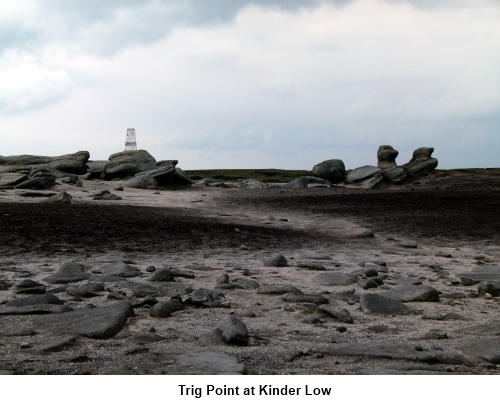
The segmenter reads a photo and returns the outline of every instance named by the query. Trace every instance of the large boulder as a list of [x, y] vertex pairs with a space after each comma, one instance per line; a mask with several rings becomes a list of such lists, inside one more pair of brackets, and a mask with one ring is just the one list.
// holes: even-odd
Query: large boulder
[[377, 165], [380, 169], [385, 170], [391, 169], [396, 167], [397, 165], [395, 160], [399, 153], [397, 150], [393, 149], [393, 147], [389, 145], [381, 145], [378, 150], [377, 155], [378, 162]]
[[104, 169], [101, 175], [101, 178], [108, 180], [119, 178], [125, 178], [133, 176], [138, 173], [154, 169], [156, 162], [155, 158], [146, 151], [144, 150], [139, 150], [137, 151], [124, 151], [113, 154], [109, 156], [109, 161], [105, 164]]
[[430, 158], [435, 148], [429, 147], [422, 147], [417, 149], [413, 152], [413, 156], [411, 160], [407, 163], [402, 166], [405, 171], [410, 178], [419, 178], [427, 175], [435, 169], [438, 165], [438, 160], [434, 158]]
[[[191, 185], [193, 182], [187, 175], [185, 172], [180, 169], [180, 168], [176, 167], [172, 179], [173, 184], [178, 185]], [[244, 187], [247, 188], [262, 188], [262, 187], [259, 182], [260, 187], [255, 187], [249, 186], [251, 187]]]
[[26, 174], [18, 173], [0, 173], [0, 186], [5, 187], [14, 186], [28, 179], [28, 177]]
[[138, 176], [147, 175], [151, 177], [156, 181], [159, 186], [168, 186], [173, 184], [173, 181], [176, 171], [175, 165], [178, 164], [176, 160], [172, 161], [167, 161], [157, 162], [154, 169], [142, 172], [135, 175]]
[[144, 175], [139, 175], [132, 178], [123, 182], [121, 186], [126, 187], [141, 189], [149, 189], [153, 190], [157, 188], [157, 182], [154, 177], [148, 174], [142, 174]]
[[80, 174], [86, 174], [86, 164], [90, 156], [89, 151], [80, 151], [76, 153], [52, 157], [33, 155], [4, 156], [0, 156], [0, 166], [10, 166], [35, 167], [44, 166], [56, 169], [65, 173]]
[[313, 174], [317, 177], [327, 180], [332, 183], [337, 183], [341, 181], [345, 178], [345, 166], [343, 161], [339, 159], [332, 159], [321, 162], [315, 165], [312, 170]]
[[53, 176], [56, 178], [61, 179], [68, 178], [76, 182], [78, 180], [78, 176], [74, 174], [72, 174], [66, 173], [54, 168], [45, 166], [37, 166], [32, 168], [29, 174], [29, 177], [34, 177], [38, 174], [40, 176]]
[[56, 178], [52, 175], [48, 175], [45, 173], [38, 173], [33, 177], [29, 178], [22, 182], [15, 185], [14, 188], [19, 189], [26, 189], [37, 190], [50, 189], [54, 187], [56, 183], [55, 182]]
[[107, 163], [110, 161], [106, 160], [103, 160], [91, 161], [89, 160], [86, 165], [87, 167], [87, 172], [90, 173], [92, 178], [99, 179], [101, 176]]
[[374, 187], [383, 180], [382, 170], [380, 168], [368, 165], [366, 165], [355, 169], [349, 172], [346, 177], [346, 182], [364, 189], [370, 189]]

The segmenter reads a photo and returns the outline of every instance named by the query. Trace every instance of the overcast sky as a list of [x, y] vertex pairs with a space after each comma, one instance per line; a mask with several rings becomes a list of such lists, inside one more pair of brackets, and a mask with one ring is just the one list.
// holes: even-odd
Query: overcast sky
[[34, 154], [54, 156], [88, 149], [93, 160], [107, 159], [110, 154], [123, 150], [127, 128], [136, 128], [138, 147], [149, 151], [157, 160], [178, 159], [182, 169], [252, 168], [311, 169], [313, 165], [327, 159], [342, 159], [348, 169], [375, 163], [378, 145], [389, 144], [399, 151], [398, 164], [407, 163], [416, 147], [432, 146], [440, 168], [500, 167], [500, 0], [317, 0], [248, 1], [240, 0], [0, 0], [0, 155]]

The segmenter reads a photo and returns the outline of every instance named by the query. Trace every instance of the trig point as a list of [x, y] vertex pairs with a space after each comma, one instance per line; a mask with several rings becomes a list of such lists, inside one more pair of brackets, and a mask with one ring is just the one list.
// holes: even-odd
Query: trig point
[[133, 150], [133, 151], [137, 150], [137, 145], [136, 140], [135, 129], [131, 128], [130, 127], [127, 131], [125, 146], [125, 151]]

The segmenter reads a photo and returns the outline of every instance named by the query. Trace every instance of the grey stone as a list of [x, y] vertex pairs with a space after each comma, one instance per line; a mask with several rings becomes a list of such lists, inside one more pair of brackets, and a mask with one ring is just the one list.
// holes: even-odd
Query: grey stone
[[151, 308], [150, 312], [150, 316], [155, 317], [161, 318], [170, 317], [173, 312], [180, 311], [184, 309], [183, 305], [177, 300], [171, 299], [172, 300], [157, 303]]
[[311, 303], [317, 305], [327, 304], [328, 300], [323, 296], [319, 294], [311, 294], [295, 293], [286, 293], [281, 295], [281, 299], [286, 302], [305, 303]]
[[20, 173], [0, 173], [0, 186], [4, 187], [7, 186], [14, 186], [28, 179], [28, 175]]
[[343, 161], [338, 159], [330, 159], [317, 164], [313, 167], [312, 172], [316, 177], [327, 180], [332, 183], [337, 183], [341, 181], [345, 178], [345, 166]]
[[100, 338], [105, 339], [113, 336], [122, 329], [128, 317], [133, 315], [133, 311], [131, 303], [127, 301], [121, 302], [110, 306], [87, 309], [82, 309], [75, 311], [39, 317], [33, 321], [33, 327], [35, 330], [44, 330], [59, 333], [63, 333], [81, 335], [93, 338]]
[[487, 281], [481, 281], [478, 286], [478, 294], [481, 295], [489, 294], [493, 297], [496, 297], [500, 295], [500, 293], [497, 289], [494, 283]]
[[72, 307], [66, 305], [44, 304], [35, 304], [33, 305], [28, 305], [17, 307], [13, 307], [6, 309], [0, 309], [0, 315], [15, 315], [38, 314], [57, 314], [66, 312], [73, 311]]
[[434, 158], [430, 158], [435, 148], [422, 147], [417, 149], [413, 152], [413, 156], [411, 160], [406, 164], [402, 165], [402, 166], [409, 177], [414, 179], [422, 177], [427, 175], [435, 169], [438, 165], [438, 160]]
[[401, 278], [396, 278], [393, 280], [395, 284], [400, 285], [421, 285], [422, 283], [422, 281], [421, 280], [414, 277], [399, 277]]
[[175, 281], [174, 277], [170, 269], [163, 268], [156, 271], [151, 275], [150, 280], [156, 282], [166, 282]]
[[228, 274], [224, 274], [220, 276], [216, 279], [216, 284], [220, 285], [221, 284], [227, 284], [229, 281], [229, 276]]
[[157, 182], [154, 177], [148, 174], [144, 174], [142, 175], [136, 176], [130, 179], [123, 182], [121, 186], [126, 187], [140, 189], [144, 189], [155, 190], [157, 187]]
[[404, 315], [410, 313], [410, 309], [399, 301], [394, 299], [383, 296], [379, 294], [365, 294], [360, 297], [360, 306], [362, 311], [367, 314], [399, 315]]
[[280, 295], [278, 294], [293, 293], [301, 293], [303, 292], [299, 289], [295, 287], [290, 285], [276, 284], [266, 284], [264, 285], [260, 285], [260, 286], [257, 290], [257, 294], [275, 294]]
[[239, 278], [238, 280], [237, 278], [235, 285], [237, 288], [244, 289], [256, 289], [259, 287], [259, 283], [253, 280], [244, 278]]
[[[495, 284], [500, 283], [500, 266], [478, 266], [473, 268], [471, 272], [467, 273], [460, 273], [456, 275], [461, 278], [466, 278], [470, 279], [473, 283], [477, 283], [483, 281], [487, 281], [491, 282]], [[463, 285], [463, 279], [462, 282]]]
[[479, 324], [473, 325], [464, 329], [461, 329], [460, 331], [468, 334], [484, 336], [496, 336], [500, 335], [500, 321], [494, 321], [484, 324]]
[[282, 255], [281, 254], [277, 254], [277, 255], [271, 257], [264, 260], [264, 266], [269, 267], [286, 267], [288, 266], [286, 258]]
[[412, 248], [417, 249], [418, 247], [417, 242], [413, 240], [406, 240], [408, 241], [403, 241], [399, 243], [399, 246], [407, 248]]
[[30, 191], [23, 191], [19, 190], [15, 192], [16, 195], [24, 197], [34, 197], [38, 198], [55, 196], [58, 193], [52, 192]]
[[374, 187], [383, 180], [382, 170], [374, 166], [367, 165], [355, 169], [349, 172], [346, 177], [346, 183], [358, 186], [364, 189], [370, 189]]
[[59, 271], [54, 274], [44, 278], [43, 280], [51, 284], [66, 284], [73, 283], [86, 280], [91, 277], [89, 273], [85, 272], [85, 268], [83, 264], [73, 262], [63, 263]]
[[391, 183], [400, 183], [407, 179], [407, 174], [403, 168], [398, 166], [399, 167], [390, 168], [392, 169], [383, 170], [382, 174], [384, 179], [385, 180]]
[[19, 183], [14, 186], [15, 189], [26, 189], [37, 190], [50, 189], [54, 187], [56, 183], [55, 182], [55, 176], [41, 176], [37, 177], [29, 178], [23, 182]]
[[439, 295], [438, 291], [434, 288], [430, 286], [426, 285], [404, 285], [385, 292], [381, 294], [386, 297], [395, 299], [401, 302], [423, 301], [434, 302], [439, 302]]
[[322, 185], [330, 187], [331, 183], [327, 180], [312, 176], [303, 176], [281, 186], [283, 187], [281, 188], [290, 189], [306, 188], [312, 185]]
[[[193, 182], [187, 175], [185, 172], [180, 169], [180, 168], [176, 167], [172, 177], [172, 183], [176, 185], [191, 185]], [[262, 188], [262, 187], [263, 186], [259, 187]]]
[[484, 339], [484, 338], [477, 339], [468, 344], [465, 345], [459, 348], [461, 350], [468, 354], [482, 358], [486, 360], [491, 363], [500, 364], [500, 337]]
[[343, 273], [337, 272], [323, 272], [314, 276], [313, 279], [316, 282], [322, 285], [344, 286], [356, 283], [358, 280], [357, 278], [351, 275]]
[[192, 290], [191, 297], [191, 303], [204, 306], [213, 307], [220, 306], [225, 300], [224, 295], [218, 292], [202, 288], [198, 289]]
[[105, 190], [105, 192], [103, 192], [98, 195], [96, 194], [93, 198], [93, 200], [120, 200], [123, 198], [121, 197], [120, 197], [115, 194], [108, 192], [110, 191]]
[[326, 269], [322, 264], [309, 262], [300, 262], [296, 264], [297, 267], [304, 268], [312, 270], [326, 270]]
[[326, 304], [323, 304], [318, 307], [318, 311], [325, 313], [342, 322], [349, 323], [353, 323], [353, 319], [349, 311], [344, 308]]
[[371, 343], [347, 343], [333, 344], [317, 349], [316, 351], [336, 356], [359, 356], [376, 357], [405, 360], [419, 361], [431, 363], [454, 364], [459, 364], [470, 365], [471, 363], [465, 357], [458, 353], [449, 351], [427, 352], [419, 351], [409, 344], [403, 343], [395, 343], [373, 342]]
[[105, 166], [109, 161], [107, 160], [101, 160], [93, 161], [89, 160], [86, 164], [88, 174], [90, 174], [92, 178], [96, 179], [100, 178]]
[[397, 155], [398, 157], [399, 152], [389, 145], [381, 145], [377, 152], [377, 156], [378, 162], [376, 166], [383, 170], [393, 169], [393, 168], [397, 167], [396, 160]]
[[6, 156], [0, 156], [0, 166], [19, 166], [36, 167], [43, 166], [56, 169], [66, 173], [79, 174], [86, 174], [86, 164], [90, 156], [89, 152], [85, 151], [81, 151], [73, 154], [62, 155], [60, 156], [51, 157], [32, 155]]
[[99, 296], [99, 293], [103, 291], [105, 286], [104, 283], [86, 283], [88, 284], [83, 284], [67, 287], [66, 291], [69, 295], [86, 298], [90, 297]]
[[167, 338], [161, 336], [155, 333], [148, 332], [146, 333], [140, 333], [132, 335], [130, 338], [131, 341], [138, 344], [146, 344], [155, 343], [166, 340]]
[[357, 284], [364, 289], [369, 289], [376, 288], [380, 285], [375, 279], [377, 278], [373, 277], [370, 277], [372, 278], [363, 279], [359, 280]]
[[133, 176], [137, 173], [149, 170], [155, 169], [156, 165], [156, 160], [146, 150], [140, 150], [136, 151], [124, 151], [113, 154], [109, 157], [109, 162], [106, 163], [102, 173], [101, 178], [108, 180]]
[[246, 325], [240, 320], [234, 316], [228, 315], [223, 319], [218, 328], [222, 335], [222, 336], [226, 343], [230, 344], [245, 345], [248, 343], [249, 334]]
[[126, 278], [131, 278], [136, 277], [142, 274], [140, 270], [136, 267], [126, 263], [122, 262], [116, 262], [112, 263], [106, 264], [102, 266], [103, 273], [108, 276], [116, 276]]
[[44, 294], [42, 295], [35, 295], [27, 297], [19, 298], [8, 301], [7, 304], [9, 306], [16, 307], [20, 307], [30, 305], [37, 305], [46, 304], [61, 305], [65, 303], [56, 296], [52, 294]]
[[43, 202], [52, 204], [54, 203], [61, 204], [70, 204], [72, 199], [72, 196], [64, 191], [61, 191], [55, 195], [50, 197], [46, 200]]
[[17, 282], [14, 286], [14, 288], [21, 289], [37, 287], [43, 286], [42, 284], [33, 280], [29, 279], [24, 279], [24, 280]]
[[29, 177], [33, 177], [39, 173], [43, 176], [49, 175], [61, 180], [67, 179], [74, 184], [78, 180], [78, 176], [74, 174], [69, 174], [54, 168], [43, 166], [34, 167], [30, 170]]

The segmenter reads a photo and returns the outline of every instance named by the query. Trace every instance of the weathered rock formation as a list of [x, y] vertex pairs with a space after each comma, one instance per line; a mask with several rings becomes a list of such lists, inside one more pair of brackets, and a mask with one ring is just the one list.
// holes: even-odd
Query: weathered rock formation
[[303, 188], [323, 186], [330, 187], [331, 185], [330, 181], [313, 176], [302, 176], [294, 180], [283, 185], [282, 188], [288, 188], [292, 189]]
[[364, 189], [370, 189], [374, 187], [383, 180], [382, 170], [376, 167], [367, 165], [355, 169], [348, 173], [346, 177], [346, 183], [358, 186]]
[[146, 151], [144, 150], [140, 150], [136, 151], [124, 151], [113, 154], [109, 156], [109, 161], [105, 164], [104, 169], [100, 177], [105, 180], [110, 180], [120, 178], [125, 178], [133, 176], [138, 173], [154, 169], [156, 162], [155, 158]]
[[409, 178], [417, 178], [422, 177], [427, 175], [435, 169], [438, 165], [438, 160], [434, 158], [430, 158], [435, 148], [429, 147], [422, 147], [417, 149], [413, 152], [413, 156], [411, 160], [406, 164], [402, 166]]
[[398, 167], [395, 160], [399, 153], [399, 152], [389, 145], [381, 145], [378, 150], [377, 154], [378, 162], [377, 166], [382, 170], [382, 173], [385, 180], [392, 183], [397, 183], [401, 182], [405, 180], [407, 176], [405, 171], [402, 167]]
[[90, 156], [89, 151], [80, 151], [76, 153], [52, 157], [33, 155], [5, 156], [0, 156], [0, 166], [9, 166], [11, 171], [15, 172], [17, 167], [21, 170], [26, 170], [26, 168], [31, 168], [44, 166], [50, 168], [56, 169], [62, 172], [76, 174], [86, 174], [86, 164]]
[[345, 166], [343, 161], [338, 159], [330, 159], [332, 160], [327, 160], [315, 165], [312, 170], [313, 174], [317, 177], [330, 181], [332, 183], [337, 183], [341, 181], [345, 178]]

